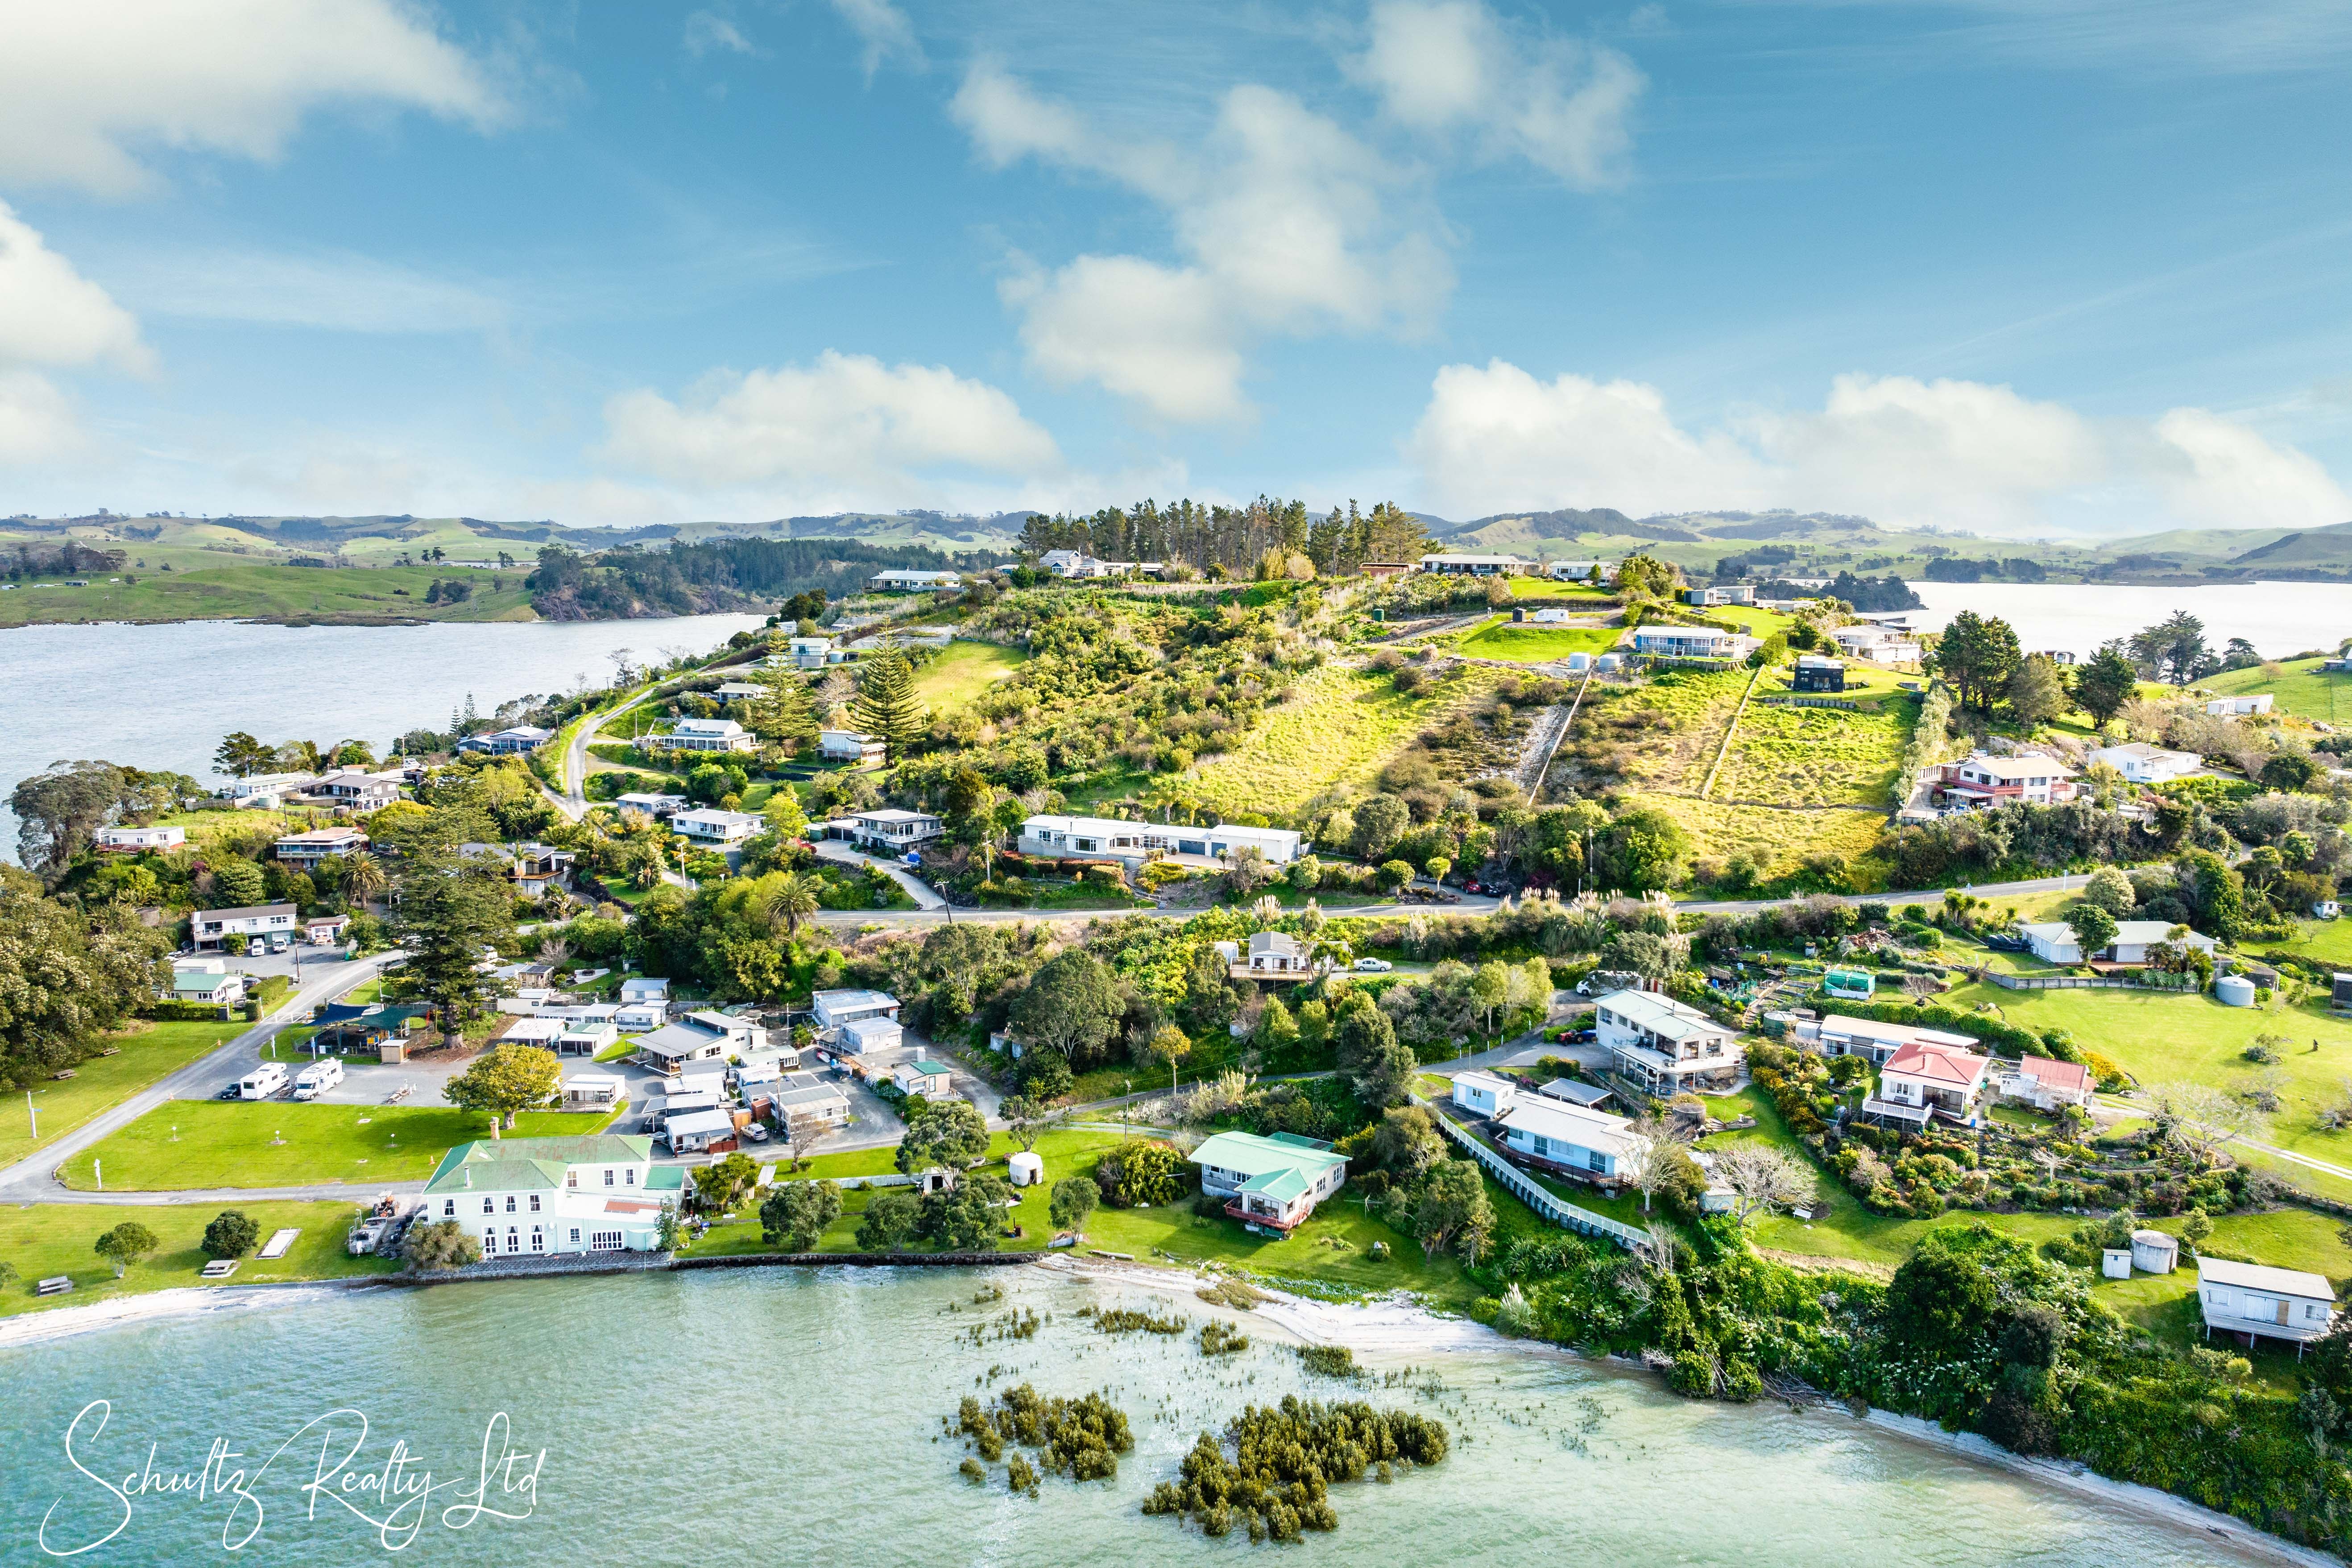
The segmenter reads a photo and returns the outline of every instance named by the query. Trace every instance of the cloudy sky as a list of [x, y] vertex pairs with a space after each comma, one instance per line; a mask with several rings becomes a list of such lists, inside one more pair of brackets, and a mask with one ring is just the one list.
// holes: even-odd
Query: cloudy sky
[[699, 7], [378, 0], [8, 0], [0, 6], [0, 511], [409, 511], [621, 523], [922, 506], [968, 510], [1278, 495], [1399, 503], [1455, 518], [1538, 507], [1800, 507], [2009, 534], [2352, 521], [2352, 8], [2336, 0], [1682, 0], [1578, 6], [1438, 0], [1324, 4], [741, 0]]

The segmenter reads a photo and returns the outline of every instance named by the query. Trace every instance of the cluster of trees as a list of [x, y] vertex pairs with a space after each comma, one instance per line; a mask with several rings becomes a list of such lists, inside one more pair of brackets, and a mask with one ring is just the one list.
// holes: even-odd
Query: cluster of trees
[[163, 813], [184, 810], [210, 793], [188, 775], [167, 772], [150, 772], [101, 761], [58, 762], [20, 781], [11, 793], [8, 805], [18, 819], [18, 860], [54, 885], [89, 847], [97, 829], [121, 820], [144, 821]]
[[1261, 498], [1244, 506], [1205, 505], [1186, 500], [1162, 509], [1148, 499], [1124, 510], [1108, 507], [1088, 516], [1032, 514], [1024, 526], [1018, 548], [1032, 562], [1051, 550], [1076, 550], [1106, 560], [1180, 562], [1203, 572], [1245, 576], [1273, 552], [1304, 557], [1320, 575], [1351, 575], [1366, 562], [1414, 562], [1428, 547], [1428, 534], [1417, 518], [1387, 501], [1364, 513], [1353, 501], [1321, 517], [1313, 516], [1303, 501]]
[[558, 544], [543, 547], [526, 583], [538, 613], [550, 619], [600, 619], [701, 612], [795, 598], [803, 609], [821, 614], [825, 602], [858, 593], [877, 572], [893, 568], [926, 570], [982, 569], [996, 563], [986, 554], [952, 557], [919, 546], [877, 546], [843, 539], [716, 539], [653, 551], [631, 544], [585, 556]]
[[131, 908], [114, 903], [86, 907], [79, 901], [53, 897], [34, 874], [0, 863], [0, 1089], [23, 1089], [87, 1058], [101, 1046], [103, 1036], [128, 1022], [168, 978], [164, 934], [140, 923]]
[[0, 552], [0, 574], [11, 581], [24, 581], [36, 578], [118, 572], [127, 561], [127, 552], [118, 549], [93, 547], [76, 541], [68, 540], [54, 545], [32, 542], [13, 542]]

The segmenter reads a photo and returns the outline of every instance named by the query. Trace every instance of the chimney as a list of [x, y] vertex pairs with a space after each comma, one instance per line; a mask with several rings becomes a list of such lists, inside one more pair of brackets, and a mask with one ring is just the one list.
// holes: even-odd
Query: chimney
[[471, 1183], [471, 1174], [469, 1166], [463, 1168], [464, 1186], [470, 1190]]

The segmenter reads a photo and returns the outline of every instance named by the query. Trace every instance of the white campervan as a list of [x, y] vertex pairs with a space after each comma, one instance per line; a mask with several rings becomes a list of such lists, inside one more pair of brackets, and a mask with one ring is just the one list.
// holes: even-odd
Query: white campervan
[[341, 1060], [331, 1058], [325, 1058], [303, 1068], [295, 1077], [293, 1093], [296, 1100], [308, 1101], [325, 1090], [336, 1087], [343, 1081], [344, 1072]]
[[262, 1100], [270, 1098], [286, 1088], [290, 1077], [283, 1065], [273, 1062], [262, 1064], [241, 1079], [239, 1085], [239, 1098], [245, 1100]]

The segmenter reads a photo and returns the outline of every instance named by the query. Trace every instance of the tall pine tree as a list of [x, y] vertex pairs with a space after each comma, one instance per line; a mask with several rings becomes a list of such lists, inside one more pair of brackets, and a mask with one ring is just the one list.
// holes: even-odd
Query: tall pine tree
[[763, 690], [745, 705], [742, 720], [744, 726], [766, 743], [796, 747], [814, 738], [816, 728], [807, 686], [799, 675], [782, 668], [762, 669], [756, 680]]
[[862, 671], [853, 712], [863, 731], [885, 742], [887, 764], [898, 764], [921, 728], [926, 715], [914, 689], [913, 668], [903, 652], [893, 648], [866, 662]]

